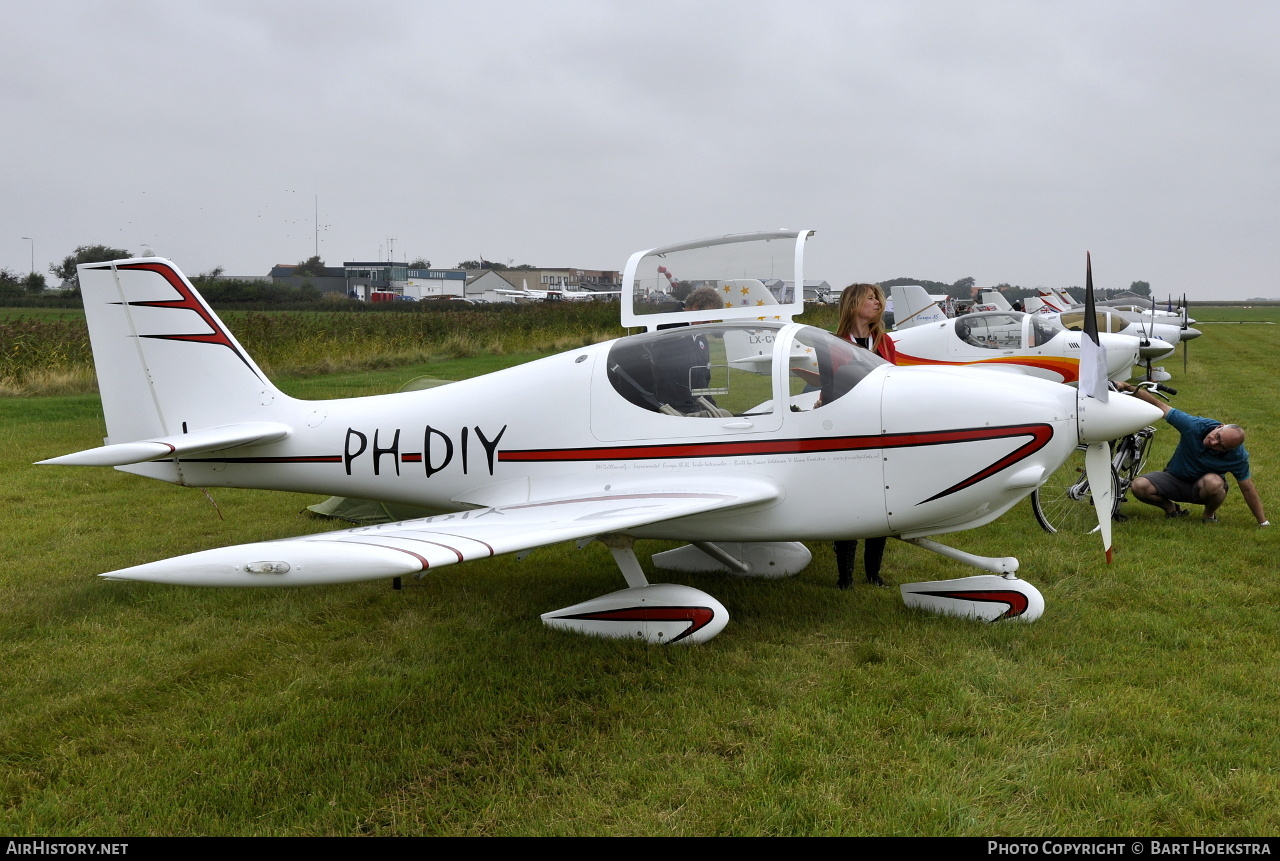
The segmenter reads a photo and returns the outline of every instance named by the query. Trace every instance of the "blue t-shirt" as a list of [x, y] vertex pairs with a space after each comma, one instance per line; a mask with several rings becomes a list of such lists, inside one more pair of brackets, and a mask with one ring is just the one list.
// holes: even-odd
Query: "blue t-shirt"
[[1222, 423], [1214, 419], [1192, 416], [1178, 409], [1172, 409], [1165, 415], [1165, 420], [1180, 432], [1181, 437], [1177, 447], [1167, 466], [1165, 471], [1184, 481], [1194, 481], [1209, 473], [1224, 475], [1228, 473], [1235, 475], [1238, 481], [1250, 479], [1249, 456], [1243, 444], [1229, 451], [1221, 452], [1205, 447], [1203, 441], [1206, 435]]

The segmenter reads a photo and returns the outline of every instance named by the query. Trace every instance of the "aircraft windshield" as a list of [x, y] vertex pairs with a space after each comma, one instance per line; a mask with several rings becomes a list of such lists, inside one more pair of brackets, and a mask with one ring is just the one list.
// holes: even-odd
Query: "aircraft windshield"
[[1021, 318], [1013, 314], [994, 312], [975, 313], [956, 318], [954, 322], [956, 335], [963, 341], [973, 346], [995, 350], [1012, 350], [1021, 348], [1022, 334], [1022, 323]]
[[[1119, 332], [1128, 326], [1127, 321], [1103, 311], [1095, 311], [1095, 318], [1098, 332]], [[1078, 331], [1083, 331], [1085, 315], [1083, 311], [1063, 312], [1060, 316], [1061, 323], [1067, 330]]]
[[[732, 324], [671, 328], [618, 340], [610, 350], [607, 363], [608, 380], [616, 392], [635, 406], [666, 415], [694, 418], [717, 418], [766, 415], [776, 412], [773, 383], [775, 364], [781, 360], [777, 345], [782, 330], [777, 326]], [[820, 408], [847, 394], [874, 369], [887, 363], [876, 355], [818, 328], [799, 327], [788, 350], [788, 408], [796, 412]]]
[[1049, 319], [1039, 315], [1030, 314], [1026, 316], [1029, 321], [1028, 340], [1027, 347], [1041, 347], [1045, 345], [1063, 329]]
[[[798, 331], [792, 344], [789, 362], [789, 384], [792, 407], [796, 409], [820, 408], [833, 402], [848, 393], [874, 369], [889, 363], [870, 351], [856, 346], [824, 330], [806, 326]], [[817, 391], [818, 395], [809, 408], [809, 400], [802, 396]]]

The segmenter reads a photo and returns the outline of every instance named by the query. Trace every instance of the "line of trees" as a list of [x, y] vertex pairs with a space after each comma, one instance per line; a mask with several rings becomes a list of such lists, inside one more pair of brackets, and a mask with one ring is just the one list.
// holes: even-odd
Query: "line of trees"
[[131, 251], [102, 245], [78, 246], [75, 251], [58, 263], [50, 264], [49, 271], [64, 289], [51, 291], [43, 273], [31, 273], [25, 276], [20, 276], [8, 270], [0, 270], [0, 304], [11, 305], [43, 305], [64, 307], [80, 305], [80, 290], [76, 267], [80, 264], [132, 257]]
[[535, 270], [539, 267], [525, 263], [511, 266], [491, 261], [481, 260], [466, 260], [458, 263], [454, 268], [468, 270], [520, 271], [528, 271]]
[[[0, 270], [0, 300], [12, 304], [14, 300], [43, 298], [60, 304], [69, 300], [78, 305], [81, 296], [77, 267], [82, 264], [130, 258], [135, 256], [131, 250], [97, 244], [78, 247], [60, 262], [51, 264], [48, 271], [65, 287], [54, 295], [48, 293], [46, 280], [42, 274], [36, 273], [21, 278], [7, 270]], [[270, 281], [250, 279], [230, 279], [223, 277], [224, 269], [218, 266], [191, 279], [208, 302], [217, 304], [286, 305], [313, 303], [322, 298], [321, 290], [306, 282], [296, 287], [278, 285]], [[325, 264], [317, 255], [298, 263], [297, 274], [315, 277], [322, 275]]]
[[60, 282], [67, 285], [64, 295], [77, 297], [81, 296], [77, 270], [78, 265], [126, 258], [134, 256], [131, 251], [100, 245], [79, 246], [59, 264], [50, 264], [50, 271]]
[[209, 303], [216, 305], [289, 305], [301, 303], [314, 303], [322, 299], [322, 292], [308, 281], [298, 286], [281, 285], [269, 280], [241, 279], [221, 277], [222, 267], [217, 268], [193, 277], [191, 281]]
[[0, 269], [0, 297], [13, 298], [28, 296], [41, 296], [47, 288], [46, 280], [43, 274], [33, 272], [26, 275], [20, 275], [6, 269]]

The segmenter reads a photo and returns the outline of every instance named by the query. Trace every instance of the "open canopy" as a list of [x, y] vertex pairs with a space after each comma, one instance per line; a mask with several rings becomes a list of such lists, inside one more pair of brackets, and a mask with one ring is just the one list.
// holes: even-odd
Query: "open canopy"
[[[784, 229], [722, 236], [665, 246], [634, 253], [627, 263], [623, 281], [621, 320], [624, 327], [644, 327], [651, 330], [661, 325], [683, 324], [721, 320], [789, 320], [803, 311], [803, 253], [805, 242], [814, 231]], [[708, 290], [715, 294], [716, 302], [696, 301], [697, 307], [685, 311], [685, 303], [692, 294], [697, 301], [709, 297]]]

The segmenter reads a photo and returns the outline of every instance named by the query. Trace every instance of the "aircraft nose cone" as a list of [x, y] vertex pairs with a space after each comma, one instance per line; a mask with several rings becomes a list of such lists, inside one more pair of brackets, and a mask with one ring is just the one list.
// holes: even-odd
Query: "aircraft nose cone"
[[1186, 341], [1193, 340], [1202, 334], [1200, 330], [1191, 327], [1181, 330], [1180, 334], [1181, 340]]
[[1112, 392], [1106, 403], [1084, 396], [1079, 396], [1078, 430], [1080, 442], [1084, 444], [1114, 440], [1154, 423], [1162, 416], [1161, 410], [1135, 397]]
[[1139, 350], [1139, 355], [1143, 360], [1154, 359], [1159, 359], [1172, 353], [1175, 347], [1168, 342], [1157, 338], [1152, 338], [1140, 345]]

